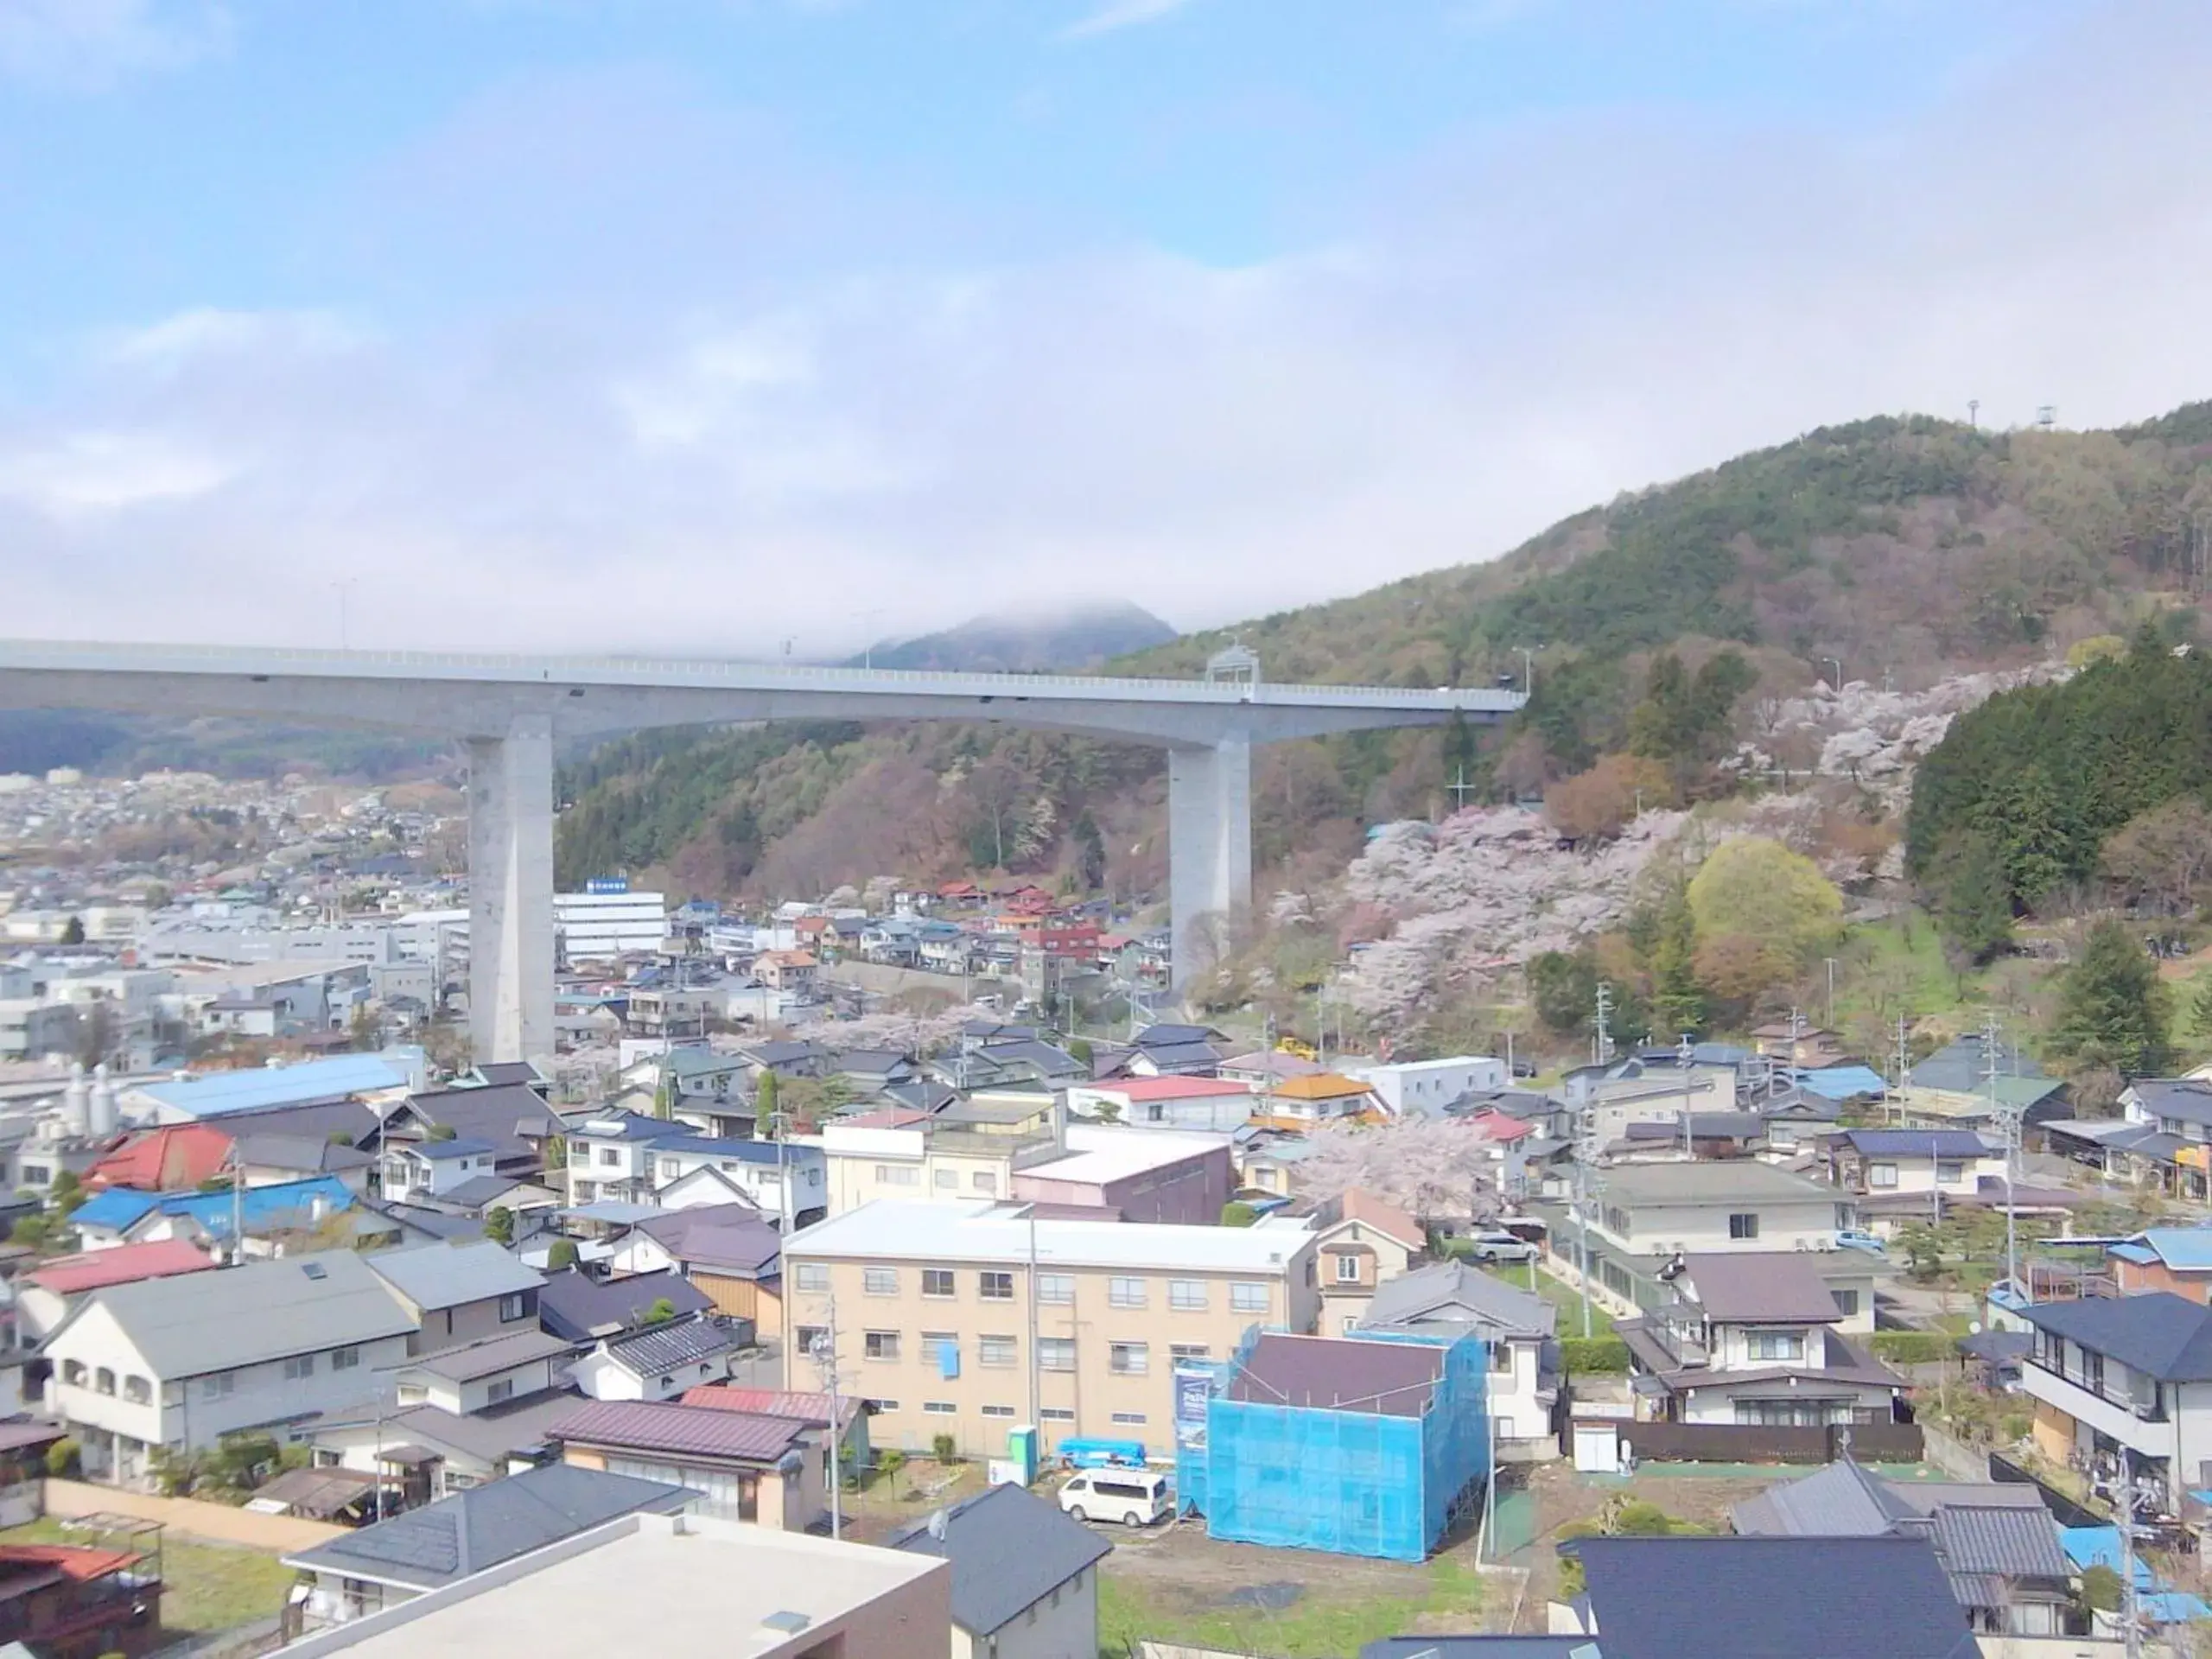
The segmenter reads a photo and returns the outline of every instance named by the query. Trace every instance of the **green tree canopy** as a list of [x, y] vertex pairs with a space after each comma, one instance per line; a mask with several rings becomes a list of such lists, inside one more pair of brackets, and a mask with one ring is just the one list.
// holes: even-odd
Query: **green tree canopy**
[[1707, 857], [1688, 885], [1685, 898], [1700, 944], [1736, 935], [1756, 939], [1781, 953], [1793, 972], [1801, 969], [1834, 940], [1841, 926], [1842, 895], [1809, 859], [1769, 838], [1747, 836], [1725, 842]]
[[548, 1249], [547, 1268], [550, 1272], [559, 1272], [575, 1266], [578, 1259], [578, 1249], [574, 1241], [567, 1238], [555, 1239]]
[[2093, 926], [2082, 954], [2062, 977], [2060, 1009], [2051, 1039], [2052, 1049], [2087, 1067], [2108, 1068], [2126, 1077], [2156, 1076], [2169, 1068], [2172, 1057], [2166, 1035], [2171, 994], [2158, 976], [2156, 963], [2124, 922], [2108, 918]]

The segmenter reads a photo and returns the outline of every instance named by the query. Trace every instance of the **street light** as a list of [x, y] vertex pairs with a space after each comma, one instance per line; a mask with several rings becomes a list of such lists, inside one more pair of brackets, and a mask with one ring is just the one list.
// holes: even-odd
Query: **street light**
[[1834, 671], [1831, 680], [1833, 689], [1840, 693], [1842, 684], [1841, 666], [1840, 658], [1833, 656], [1827, 656], [1816, 659], [1832, 665]]

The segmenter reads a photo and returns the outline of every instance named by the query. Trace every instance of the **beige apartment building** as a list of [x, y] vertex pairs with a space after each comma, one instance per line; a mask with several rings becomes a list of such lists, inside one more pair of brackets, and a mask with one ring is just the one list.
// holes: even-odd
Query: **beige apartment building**
[[1158, 1454], [1173, 1448], [1177, 1362], [1225, 1359], [1254, 1325], [1312, 1332], [1319, 1307], [1313, 1232], [1306, 1222], [1274, 1218], [1249, 1228], [1030, 1219], [1017, 1207], [881, 1200], [797, 1232], [784, 1248], [786, 1387], [819, 1388], [822, 1368], [804, 1357], [834, 1328], [839, 1388], [872, 1402], [874, 1444], [924, 1451], [945, 1433], [966, 1457], [1002, 1456], [1014, 1427], [1036, 1420], [1046, 1450], [1071, 1437], [1140, 1440]]
[[1046, 1096], [979, 1097], [934, 1115], [893, 1107], [827, 1123], [819, 1137], [828, 1171], [828, 1209], [834, 1217], [878, 1200], [971, 1203], [1010, 1196], [1014, 1171], [1065, 1155], [1053, 1129], [1052, 1098]]

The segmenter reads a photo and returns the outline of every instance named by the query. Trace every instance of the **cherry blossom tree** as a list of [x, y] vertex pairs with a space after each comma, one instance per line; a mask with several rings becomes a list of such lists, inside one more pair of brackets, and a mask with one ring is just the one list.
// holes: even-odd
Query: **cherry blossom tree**
[[1447, 1120], [1413, 1118], [1382, 1126], [1323, 1125], [1309, 1136], [1310, 1154], [1295, 1167], [1300, 1195], [1325, 1201], [1357, 1186], [1399, 1206], [1417, 1218], [1489, 1218], [1499, 1212], [1494, 1143], [1466, 1123]]

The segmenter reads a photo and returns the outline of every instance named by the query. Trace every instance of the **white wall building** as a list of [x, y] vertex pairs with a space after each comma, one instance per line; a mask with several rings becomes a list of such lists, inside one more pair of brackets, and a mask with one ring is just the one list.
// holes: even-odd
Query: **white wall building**
[[610, 959], [626, 953], [656, 951], [668, 937], [668, 904], [662, 893], [623, 891], [556, 893], [553, 898], [556, 928], [569, 961]]
[[1363, 1064], [1341, 1067], [1344, 1074], [1366, 1083], [1395, 1116], [1426, 1109], [1438, 1109], [1471, 1092], [1500, 1090], [1509, 1086], [1510, 1077], [1504, 1061], [1496, 1058], [1463, 1055], [1427, 1061]]

